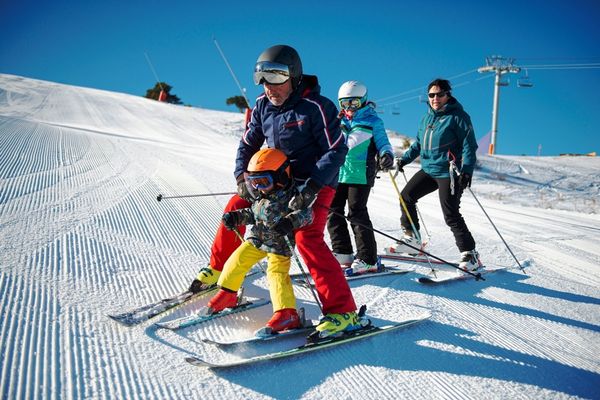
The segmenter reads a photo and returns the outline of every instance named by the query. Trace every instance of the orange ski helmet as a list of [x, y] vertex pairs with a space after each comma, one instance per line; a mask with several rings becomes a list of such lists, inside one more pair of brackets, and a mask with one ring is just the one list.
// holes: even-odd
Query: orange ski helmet
[[248, 173], [244, 176], [250, 189], [257, 190], [264, 192], [269, 192], [272, 190], [285, 187], [289, 184], [291, 176], [290, 165], [289, 161], [286, 155], [280, 150], [272, 148], [264, 148], [255, 153], [250, 160], [247, 169]]

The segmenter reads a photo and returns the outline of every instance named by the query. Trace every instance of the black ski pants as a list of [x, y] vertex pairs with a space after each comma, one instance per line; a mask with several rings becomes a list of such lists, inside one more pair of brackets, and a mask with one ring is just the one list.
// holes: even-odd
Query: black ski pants
[[348, 218], [353, 231], [357, 249], [356, 257], [364, 261], [368, 264], [375, 265], [377, 261], [377, 245], [372, 228], [372, 224], [368, 213], [367, 204], [371, 188], [370, 185], [339, 183], [334, 198], [330, 207], [327, 226], [332, 244], [332, 251], [336, 253], [347, 254], [352, 254], [353, 250], [346, 219], [344, 219], [346, 202], [348, 205]]
[[[419, 199], [432, 192], [438, 189], [439, 193], [439, 199], [445, 221], [454, 235], [456, 244], [460, 252], [469, 251], [475, 249], [475, 242], [459, 210], [462, 191], [458, 184], [458, 180], [455, 181], [455, 194], [451, 195], [450, 184], [450, 178], [434, 178], [430, 176], [422, 170], [419, 170], [408, 182], [401, 193], [402, 198], [406, 204], [408, 211], [417, 230], [420, 229], [416, 205]], [[403, 229], [413, 231], [412, 226], [403, 208], [402, 210], [401, 223]]]

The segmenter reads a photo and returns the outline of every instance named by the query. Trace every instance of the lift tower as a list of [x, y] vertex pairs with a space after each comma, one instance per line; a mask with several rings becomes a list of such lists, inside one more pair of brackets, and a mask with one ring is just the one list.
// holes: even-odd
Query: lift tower
[[494, 72], [495, 74], [492, 120], [492, 129], [491, 142], [487, 153], [491, 155], [495, 154], [498, 119], [499, 95], [501, 86], [508, 86], [508, 82], [502, 82], [501, 78], [503, 74], [512, 73], [519, 73], [522, 69], [514, 65], [515, 58], [507, 58], [500, 56], [491, 56], [486, 58], [486, 65], [477, 69], [481, 73]]

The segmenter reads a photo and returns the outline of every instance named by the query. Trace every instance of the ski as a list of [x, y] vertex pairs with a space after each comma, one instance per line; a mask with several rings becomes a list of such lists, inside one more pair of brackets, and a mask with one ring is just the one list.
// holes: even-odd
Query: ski
[[304, 333], [311, 333], [316, 327], [319, 321], [306, 320], [305, 315], [305, 310], [301, 307], [297, 312], [301, 322], [301, 327], [284, 331], [277, 332], [273, 332], [268, 328], [266, 327], [256, 331], [254, 336], [241, 339], [236, 339], [228, 341], [222, 341], [207, 339], [202, 339], [203, 342], [221, 347], [224, 347], [268, 341], [284, 337], [292, 336]]
[[260, 362], [269, 361], [294, 356], [335, 346], [389, 332], [412, 325], [430, 318], [430, 314], [424, 314], [419, 316], [389, 325], [378, 327], [373, 325], [369, 325], [361, 329], [345, 333], [344, 336], [323, 338], [316, 342], [308, 342], [300, 346], [290, 349], [223, 363], [213, 363], [202, 359], [198, 357], [186, 357], [185, 361], [195, 366], [214, 369], [223, 368], [228, 368], [254, 364]]
[[177, 330], [225, 316], [256, 308], [264, 305], [270, 303], [270, 300], [264, 299], [254, 299], [256, 300], [243, 302], [234, 307], [225, 309], [217, 313], [207, 315], [208, 307], [204, 307], [195, 314], [190, 315], [180, 318], [168, 321], [155, 323], [156, 327], [172, 330]]
[[202, 341], [205, 343], [221, 347], [228, 347], [245, 344], [249, 344], [263, 342], [281, 338], [293, 336], [301, 334], [306, 334], [311, 332], [315, 329], [317, 325], [313, 323], [309, 323], [311, 324], [298, 328], [279, 332], [275, 332], [267, 335], [260, 336], [256, 336], [248, 337], [243, 339], [226, 341], [221, 341], [203, 338]]
[[[427, 257], [423, 256], [413, 256], [400, 253], [396, 254], [377, 254], [383, 260], [405, 261], [406, 262], [433, 264], [440, 264], [447, 265], [446, 263], [432, 258], [427, 259]], [[458, 266], [458, 264], [455, 265]]]
[[108, 317], [121, 324], [130, 327], [138, 325], [166, 312], [191, 301], [195, 299], [214, 292], [219, 288], [215, 285], [203, 288], [202, 291], [195, 293], [188, 291], [183, 292], [175, 296], [167, 298], [129, 310], [129, 311], [117, 314], [109, 314]]
[[[384, 267], [381, 271], [364, 273], [361, 274], [345, 275], [346, 280], [351, 281], [364, 279], [383, 276], [390, 275], [406, 274], [415, 270], [413, 268], [409, 268], [399, 267], [393, 266], [395, 267]], [[306, 283], [302, 274], [291, 274], [290, 276], [294, 283], [306, 286]], [[314, 283], [311, 278], [311, 282], [310, 284], [314, 286]]]
[[[215, 292], [219, 288], [215, 285], [204, 286], [201, 291], [194, 293], [188, 290], [171, 297], [159, 300], [155, 302], [140, 306], [125, 312], [117, 314], [109, 314], [108, 317], [121, 324], [130, 327], [138, 325], [166, 312], [174, 309], [196, 299]], [[251, 276], [261, 271], [259, 268], [253, 268], [245, 277]], [[262, 268], [262, 264], [258, 263], [257, 265]]]
[[[470, 279], [477, 279], [477, 277], [472, 275], [460, 272], [444, 272], [440, 273], [438, 272], [438, 276], [429, 275], [427, 276], [422, 276], [418, 278], [418, 283], [429, 284], [440, 284], [454, 281], [458, 281]], [[507, 267], [487, 268], [483, 267], [471, 272], [477, 274], [484, 275], [495, 272], [507, 270]]]

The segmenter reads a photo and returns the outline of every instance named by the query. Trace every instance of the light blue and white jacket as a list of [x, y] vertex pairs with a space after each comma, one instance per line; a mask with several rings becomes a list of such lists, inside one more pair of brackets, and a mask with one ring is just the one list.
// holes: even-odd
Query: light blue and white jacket
[[375, 112], [373, 103], [367, 103], [366, 106], [356, 111], [351, 119], [342, 112], [341, 129], [345, 139], [346, 144], [349, 149], [344, 162], [339, 172], [339, 182], [346, 184], [365, 184], [373, 186], [377, 170], [377, 164], [376, 155], [382, 156], [384, 153], [388, 153], [394, 158], [393, 150], [385, 131], [383, 122]]

